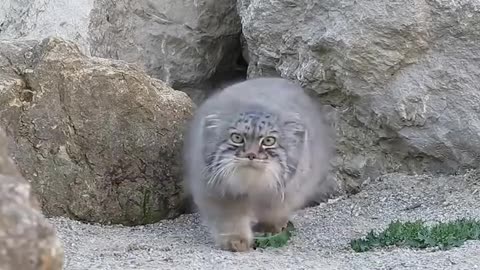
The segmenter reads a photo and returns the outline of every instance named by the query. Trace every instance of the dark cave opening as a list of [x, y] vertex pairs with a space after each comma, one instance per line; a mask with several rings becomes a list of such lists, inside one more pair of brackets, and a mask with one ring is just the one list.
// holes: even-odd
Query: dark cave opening
[[241, 40], [241, 34], [232, 40], [230, 45], [225, 46], [226, 48], [222, 58], [219, 62], [216, 67], [215, 73], [209, 78], [207, 80], [196, 85], [180, 85], [172, 86], [176, 89], [186, 92], [193, 101], [194, 103], [198, 104], [202, 102], [212, 94], [221, 89], [236, 82], [242, 81], [247, 79], [248, 62], [244, 57], [242, 52], [243, 48]]

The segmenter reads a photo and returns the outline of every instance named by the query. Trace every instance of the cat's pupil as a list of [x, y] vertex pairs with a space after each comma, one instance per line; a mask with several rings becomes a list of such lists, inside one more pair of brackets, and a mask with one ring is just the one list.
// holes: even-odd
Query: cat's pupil
[[275, 142], [275, 138], [271, 137], [266, 137], [263, 141], [263, 145], [268, 146], [272, 146]]
[[243, 137], [241, 135], [234, 133], [231, 136], [231, 140], [235, 143], [242, 143], [243, 141]]

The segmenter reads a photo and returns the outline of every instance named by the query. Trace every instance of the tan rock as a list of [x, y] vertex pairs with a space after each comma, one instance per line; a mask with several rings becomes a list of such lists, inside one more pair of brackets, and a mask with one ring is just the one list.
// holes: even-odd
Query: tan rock
[[20, 42], [0, 43], [0, 47], [11, 60], [5, 62], [0, 58], [0, 85], [5, 85], [0, 94], [0, 119], [0, 125], [4, 125], [13, 141], [12, 152], [23, 174], [31, 182], [45, 213], [51, 216], [65, 216], [87, 222], [132, 224], [143, 224], [177, 216], [182, 206], [180, 182], [181, 178], [180, 150], [185, 122], [190, 116], [194, 105], [185, 93], [171, 89], [165, 83], [151, 78], [142, 70], [120, 61], [86, 57], [74, 43], [55, 38], [51, 38], [29, 48]]
[[32, 193], [30, 184], [21, 176], [7, 152], [7, 139], [3, 130], [0, 129], [0, 270], [57, 270], [62, 269], [64, 255], [62, 246], [56, 235], [54, 228], [47, 221], [41, 212], [37, 201], [35, 197]]

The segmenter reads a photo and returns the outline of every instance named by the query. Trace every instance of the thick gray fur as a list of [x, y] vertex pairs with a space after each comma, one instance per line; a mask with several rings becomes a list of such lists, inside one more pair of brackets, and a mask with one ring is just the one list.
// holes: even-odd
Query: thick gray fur
[[[205, 223], [209, 226], [216, 242], [221, 248], [234, 251], [246, 251], [252, 246], [252, 225], [258, 223], [261, 230], [276, 233], [284, 228], [292, 212], [301, 208], [321, 190], [322, 181], [326, 181], [334, 151], [332, 132], [326, 124], [320, 106], [306, 94], [302, 88], [283, 78], [257, 78], [234, 84], [216, 93], [199, 106], [190, 124], [185, 140], [184, 148], [185, 174], [185, 187], [190, 193]], [[239, 136], [231, 138], [231, 132], [244, 136], [244, 142], [237, 144], [232, 140], [239, 141]], [[265, 146], [273, 140], [265, 138], [269, 135], [275, 136], [277, 142], [271, 147]], [[258, 159], [248, 160], [247, 153], [255, 153]]]

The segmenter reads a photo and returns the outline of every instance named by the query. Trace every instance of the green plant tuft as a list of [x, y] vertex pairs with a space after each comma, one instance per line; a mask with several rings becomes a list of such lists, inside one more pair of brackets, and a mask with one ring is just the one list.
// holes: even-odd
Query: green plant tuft
[[273, 234], [266, 234], [259, 236], [255, 236], [254, 238], [254, 242], [255, 248], [268, 248], [266, 247], [278, 248], [286, 245], [293, 234], [294, 228], [293, 223], [289, 221], [285, 230], [277, 234], [271, 235]]
[[430, 227], [426, 226], [423, 221], [405, 222], [395, 221], [390, 223], [388, 227], [382, 232], [376, 233], [372, 230], [364, 237], [359, 239], [355, 239], [350, 242], [351, 248], [357, 252], [364, 252], [376, 248], [391, 246], [416, 248], [420, 249], [432, 247], [436, 247], [441, 250], [445, 250], [460, 246], [467, 240], [480, 240], [480, 221], [473, 219], [466, 219], [464, 218], [444, 223], [442, 222]]

